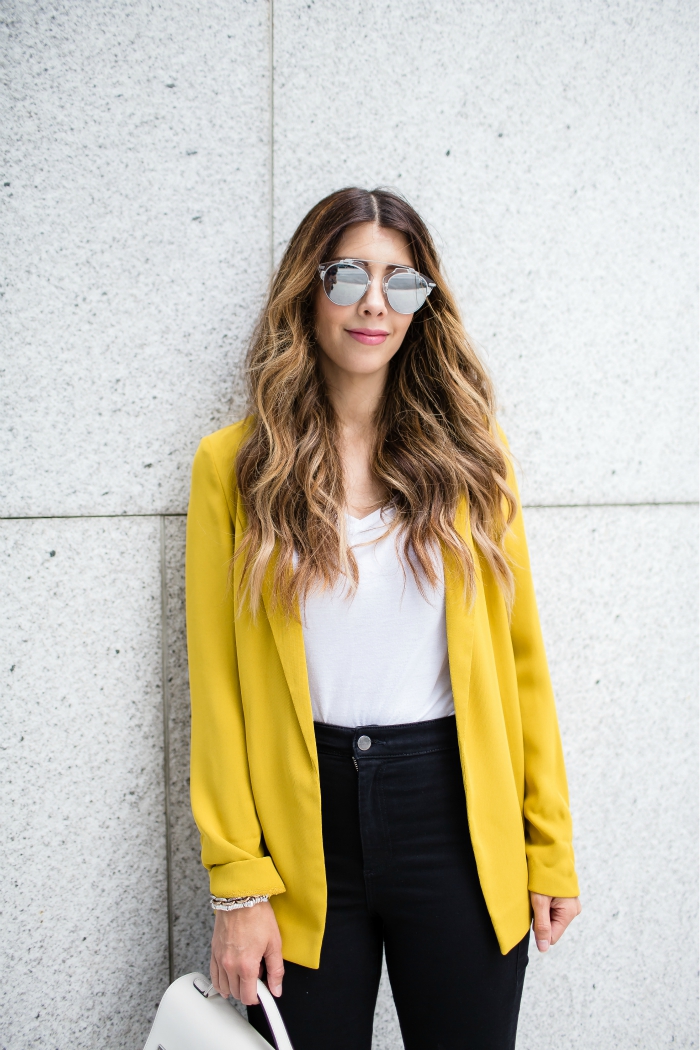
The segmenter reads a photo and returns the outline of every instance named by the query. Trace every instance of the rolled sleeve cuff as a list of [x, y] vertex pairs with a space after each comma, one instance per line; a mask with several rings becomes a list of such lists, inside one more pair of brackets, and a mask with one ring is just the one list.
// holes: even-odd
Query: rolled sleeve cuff
[[285, 887], [270, 857], [265, 857], [213, 866], [210, 870], [210, 891], [213, 896], [226, 897], [271, 896], [285, 892]]
[[538, 893], [552, 897], [574, 898], [579, 896], [579, 886], [578, 879], [572, 864], [561, 865], [557, 867], [552, 867], [532, 858], [528, 858], [528, 891]]

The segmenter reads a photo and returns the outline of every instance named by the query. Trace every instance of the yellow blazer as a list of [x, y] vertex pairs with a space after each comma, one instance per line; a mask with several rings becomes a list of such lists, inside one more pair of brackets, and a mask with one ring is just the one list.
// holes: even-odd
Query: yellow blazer
[[[255, 621], [245, 607], [235, 614], [228, 569], [246, 522], [233, 471], [236, 452], [248, 426], [245, 420], [204, 438], [195, 455], [187, 527], [186, 581], [188, 644], [192, 706], [191, 799], [213, 895], [238, 896], [269, 894], [281, 931], [285, 959], [317, 968], [325, 924], [327, 894], [323, 851], [318, 763], [301, 623], [270, 611], [270, 588]], [[462, 500], [455, 524], [474, 552], [478, 587], [471, 607], [464, 599], [462, 576], [452, 563], [445, 563], [446, 617], [449, 660], [470, 831], [483, 893], [502, 952], [506, 953], [526, 934], [531, 920], [528, 889], [553, 896], [578, 896], [567, 785], [553, 695], [541, 633], [520, 510], [506, 542], [516, 581], [516, 595], [510, 623], [503, 597], [486, 563], [477, 556], [469, 528], [467, 502]], [[235, 563], [233, 589], [240, 583], [240, 563]]]

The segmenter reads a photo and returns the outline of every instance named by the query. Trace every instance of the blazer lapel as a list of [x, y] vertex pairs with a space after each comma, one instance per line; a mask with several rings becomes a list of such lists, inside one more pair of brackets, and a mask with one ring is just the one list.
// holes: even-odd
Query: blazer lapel
[[295, 710], [314, 768], [318, 769], [318, 763], [313, 718], [302, 628], [298, 607], [293, 618], [287, 618], [279, 608], [272, 609], [271, 585], [278, 552], [276, 548], [267, 569], [263, 593], [263, 601]]
[[[297, 607], [296, 617], [288, 619], [279, 608], [272, 610], [272, 580], [280, 549], [276, 545], [267, 567], [263, 587], [263, 603], [302, 733], [314, 768], [318, 770], [318, 762], [302, 627]], [[243, 536], [246, 528], [246, 518], [245, 509], [239, 495], [236, 508], [236, 538]]]
[[[443, 552], [445, 583], [446, 625], [449, 665], [456, 715], [459, 724], [468, 706], [474, 633], [474, 622], [476, 602], [465, 595], [463, 572], [452, 556]], [[455, 526], [470, 548], [474, 562], [477, 582], [480, 576], [480, 569], [471, 534], [467, 501], [463, 498], [456, 511]]]

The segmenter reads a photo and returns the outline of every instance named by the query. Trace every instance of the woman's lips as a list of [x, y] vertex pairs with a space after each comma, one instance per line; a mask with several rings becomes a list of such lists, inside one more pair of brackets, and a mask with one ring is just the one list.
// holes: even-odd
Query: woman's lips
[[368, 345], [377, 345], [383, 342], [387, 337], [389, 333], [382, 330], [360, 329], [353, 329], [351, 330], [346, 330], [353, 338], [362, 343]]

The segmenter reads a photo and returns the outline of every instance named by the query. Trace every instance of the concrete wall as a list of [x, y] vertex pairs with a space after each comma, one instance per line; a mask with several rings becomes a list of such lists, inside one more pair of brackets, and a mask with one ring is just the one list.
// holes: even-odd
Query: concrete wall
[[[182, 573], [189, 467], [199, 437], [242, 414], [241, 356], [271, 268], [301, 215], [321, 195], [344, 184], [389, 184], [407, 193], [434, 229], [467, 321], [498, 383], [504, 424], [521, 465], [533, 560], [568, 758], [585, 911], [560, 946], [529, 966], [519, 1043], [523, 1050], [695, 1047], [696, 904], [695, 707], [696, 562], [695, 299], [696, 261], [695, 5], [688, 0], [451, 0], [424, 6], [377, 0], [207, 0], [156, 4], [137, 0], [3, 0], [2, 15], [2, 424], [3, 692], [0, 1048], [139, 1050], [169, 976], [207, 965], [210, 918], [187, 799], [187, 686]], [[401, 1040], [385, 986], [377, 1012], [377, 1048], [398, 1050]]]

